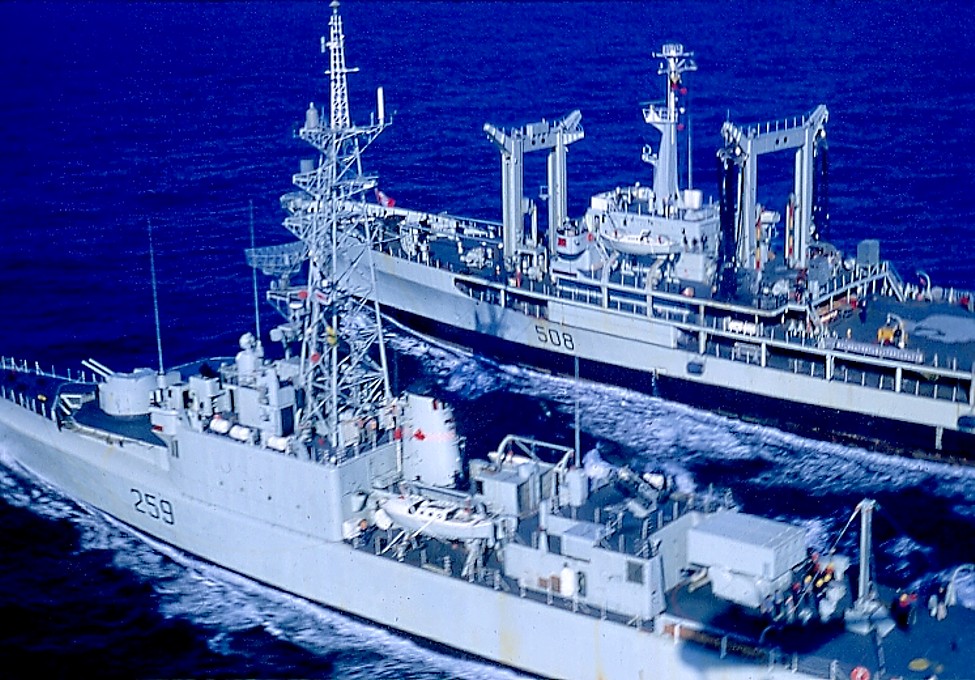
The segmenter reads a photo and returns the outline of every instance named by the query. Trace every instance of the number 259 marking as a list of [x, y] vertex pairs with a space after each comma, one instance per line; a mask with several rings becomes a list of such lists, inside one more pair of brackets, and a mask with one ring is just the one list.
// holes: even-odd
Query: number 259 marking
[[560, 347], [573, 352], [575, 348], [573, 336], [569, 332], [563, 331], [561, 332], [555, 329], [547, 329], [540, 325], [534, 326], [538, 341], [544, 345], [550, 345], [554, 347]]
[[134, 506], [135, 510], [142, 514], [146, 514], [153, 519], [160, 520], [167, 524], [172, 525], [175, 521], [172, 504], [167, 500], [160, 498], [153, 494], [146, 493], [136, 488], [131, 488], [130, 493], [135, 497]]

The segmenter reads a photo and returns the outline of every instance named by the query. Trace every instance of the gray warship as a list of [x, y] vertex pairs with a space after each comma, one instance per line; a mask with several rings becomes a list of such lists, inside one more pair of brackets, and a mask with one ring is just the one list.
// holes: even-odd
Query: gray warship
[[664, 474], [608, 464], [573, 448], [510, 435], [484, 457], [468, 456], [455, 430], [452, 409], [434, 397], [391, 393], [380, 306], [363, 281], [379, 285], [376, 261], [387, 223], [362, 201], [377, 185], [362, 169], [362, 154], [389, 123], [379, 91], [377, 111], [368, 125], [354, 125], [350, 119], [343, 28], [335, 1], [329, 23], [330, 106], [326, 113], [311, 105], [300, 135], [320, 153], [318, 162], [292, 178], [302, 194], [283, 199], [291, 209], [285, 223], [299, 244], [250, 250], [256, 308], [258, 268], [273, 276], [268, 298], [285, 317], [267, 336], [282, 348], [279, 359], [266, 357], [259, 314], [234, 357], [212, 358], [166, 371], [160, 343], [158, 368], [117, 371], [91, 358], [73, 375], [6, 358], [0, 362], [0, 441], [23, 469], [130, 528], [270, 586], [441, 645], [548, 678], [903, 678], [929, 669], [941, 678], [968, 678], [975, 661], [971, 645], [958, 645], [959, 631], [973, 631], [975, 612], [957, 605], [959, 581], [972, 576], [962, 568], [929, 593], [894, 594], [872, 580], [870, 534], [875, 502], [859, 503], [860, 551], [855, 560], [836, 551], [810, 553], [801, 527], [741, 512], [727, 493], [684, 493]]
[[[935, 285], [925, 273], [904, 280], [882, 256], [878, 240], [864, 240], [847, 256], [824, 239], [828, 220], [827, 108], [821, 105], [804, 115], [747, 126], [725, 121], [717, 154], [721, 172], [717, 199], [707, 199], [701, 189], [680, 186], [691, 175], [685, 77], [697, 68], [692, 52], [672, 42], [656, 52], [665, 98], [642, 109], [643, 119], [660, 139], [642, 149], [642, 159], [653, 167], [653, 182], [620, 186], [592, 196], [586, 214], [574, 219], [567, 214], [567, 149], [584, 138], [581, 111], [507, 130], [485, 123], [484, 134], [501, 155], [502, 222], [489, 222], [393, 205], [381, 191], [364, 212], [383, 221], [382, 236], [373, 241], [374, 293], [385, 311], [412, 330], [485, 354], [569, 376], [578, 360], [583, 379], [613, 383], [730, 416], [763, 422], [805, 435], [909, 455], [968, 460], [975, 449], [975, 294]], [[757, 202], [758, 164], [770, 154], [790, 154], [794, 159], [793, 191], [776, 207]], [[533, 152], [547, 153], [547, 181], [537, 201], [525, 191], [524, 160]]]

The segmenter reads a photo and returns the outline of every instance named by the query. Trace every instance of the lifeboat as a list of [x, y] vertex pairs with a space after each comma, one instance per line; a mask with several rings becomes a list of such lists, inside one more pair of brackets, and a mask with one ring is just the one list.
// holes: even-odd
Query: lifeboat
[[640, 256], [660, 256], [673, 254], [679, 252], [680, 248], [679, 244], [669, 237], [664, 235], [653, 235], [648, 232], [619, 234], [602, 229], [600, 237], [606, 246], [611, 249], [626, 254]]
[[445, 501], [429, 499], [414, 495], [387, 498], [381, 506], [394, 525], [432, 537], [444, 540], [473, 540], [478, 539], [491, 540], [494, 536], [494, 523], [484, 512], [465, 506]]

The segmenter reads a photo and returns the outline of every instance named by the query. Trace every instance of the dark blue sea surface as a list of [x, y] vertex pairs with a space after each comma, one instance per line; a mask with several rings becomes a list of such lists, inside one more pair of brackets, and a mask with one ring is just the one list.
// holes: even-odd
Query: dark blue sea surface
[[[975, 290], [975, 15], [968, 3], [779, 2], [349, 2], [343, 3], [348, 63], [362, 69], [349, 80], [354, 118], [367, 120], [380, 84], [395, 122], [368, 152], [367, 165], [401, 206], [500, 219], [500, 173], [497, 153], [480, 130], [485, 121], [508, 127], [581, 109], [587, 137], [569, 152], [569, 213], [582, 214], [592, 193], [650, 177], [639, 150], [657, 139], [642, 121], [639, 103], [661, 96], [653, 51], [675, 39], [696, 52], [699, 71], [687, 76], [693, 120], [694, 184], [715, 195], [720, 123], [774, 120], [829, 106], [830, 239], [848, 252], [863, 238], [878, 238], [906, 280], [925, 270], [937, 285]], [[0, 2], [0, 310], [0, 354], [76, 369], [89, 356], [120, 370], [156, 364], [146, 224], [153, 224], [166, 364], [231, 353], [252, 322], [250, 272], [244, 261], [251, 201], [259, 245], [288, 241], [277, 200], [310, 150], [294, 137], [308, 103], [328, 101], [319, 37], [327, 32], [328, 2]], [[8, 451], [0, 450], [0, 659], [7, 661], [0, 676], [63, 677], [86, 671], [114, 677], [270, 677], [391, 678], [514, 677], [513, 673], [449, 655], [260, 586], [138, 537], [17, 470]], [[876, 497], [884, 510], [876, 522], [880, 576], [893, 584], [917, 582], [975, 559], [975, 473], [806, 440], [613, 388], [588, 387], [446, 351], [393, 331], [394, 368], [399, 385], [419, 387], [454, 402], [471, 454], [482, 454], [508, 431], [570, 442], [574, 401], [579, 403], [584, 445], [614, 459], [670, 470], [686, 488], [730, 485], [745, 509], [800, 522], [816, 547], [827, 547], [860, 497]], [[792, 159], [788, 154], [761, 165], [759, 200], [781, 208], [790, 190]], [[544, 183], [544, 159], [529, 158], [527, 186]]]

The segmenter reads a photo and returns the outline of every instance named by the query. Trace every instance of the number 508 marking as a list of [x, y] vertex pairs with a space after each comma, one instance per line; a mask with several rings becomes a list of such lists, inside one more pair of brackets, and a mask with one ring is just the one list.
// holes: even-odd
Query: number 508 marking
[[569, 332], [565, 331], [561, 332], [555, 329], [547, 329], [540, 325], [534, 326], [538, 341], [544, 345], [550, 345], [554, 347], [560, 347], [573, 352], [575, 348], [573, 336]]

